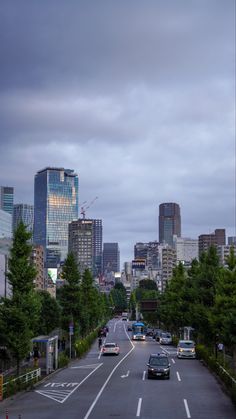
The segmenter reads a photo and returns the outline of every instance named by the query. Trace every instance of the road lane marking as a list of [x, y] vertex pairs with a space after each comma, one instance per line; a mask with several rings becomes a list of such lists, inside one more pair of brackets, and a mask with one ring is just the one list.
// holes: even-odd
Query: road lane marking
[[124, 330], [132, 347], [131, 348], [129, 352], [121, 359], [113, 369], [106, 380], [101, 388], [98, 393], [90, 407], [87, 412], [83, 419], [88, 419], [88, 418], [93, 410], [101, 395], [106, 387], [112, 376], [121, 363], [126, 359], [135, 348], [135, 347], [128, 334], [124, 325]]
[[140, 415], [141, 410], [142, 398], [139, 398], [137, 409], [136, 416], [137, 417], [141, 416]]
[[176, 373], [178, 381], [181, 381], [180, 375], [178, 371]]
[[127, 378], [129, 375], [130, 371], [128, 370], [126, 375], [122, 375], [121, 378]]
[[68, 367], [71, 369], [80, 369], [87, 368], [87, 369], [96, 367], [98, 364], [90, 364], [88, 365], [76, 366]]
[[183, 399], [185, 407], [187, 418], [191, 418], [190, 412], [189, 409], [188, 404], [186, 399]]
[[173, 364], [175, 364], [175, 360], [173, 358], [171, 359]]
[[[43, 390], [35, 390], [36, 394], [37, 393], [53, 400], [60, 403], [64, 403], [68, 398], [70, 396], [95, 372], [101, 365], [104, 365], [101, 363], [99, 364], [98, 364], [96, 368], [92, 371], [79, 383], [69, 383], [66, 387], [70, 386], [74, 387], [71, 391], [69, 390], [49, 390], [51, 389]], [[56, 387], [60, 387], [59, 386], [60, 383], [47, 383], [43, 386], [48, 388], [50, 386], [55, 388], [55, 384], [57, 384]], [[61, 383], [61, 386], [64, 387], [66, 383]]]
[[142, 381], [143, 380], [144, 381], [145, 380], [146, 372], [147, 371], [143, 371]]

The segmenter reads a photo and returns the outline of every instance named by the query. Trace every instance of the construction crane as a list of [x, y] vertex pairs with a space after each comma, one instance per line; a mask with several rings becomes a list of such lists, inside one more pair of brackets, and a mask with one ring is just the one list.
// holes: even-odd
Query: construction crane
[[86, 217], [86, 210], [91, 207], [94, 202], [99, 198], [97, 197], [96, 197], [86, 206], [84, 205], [88, 202], [86, 201], [85, 201], [81, 204], [84, 206], [81, 206], [81, 213], [84, 220]]

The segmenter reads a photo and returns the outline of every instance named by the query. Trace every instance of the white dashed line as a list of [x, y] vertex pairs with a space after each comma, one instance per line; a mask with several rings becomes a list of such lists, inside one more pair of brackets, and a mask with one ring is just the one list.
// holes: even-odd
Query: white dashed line
[[181, 381], [180, 375], [178, 371], [176, 373], [178, 381]]
[[191, 418], [190, 412], [189, 409], [188, 404], [186, 399], [183, 399], [185, 407], [187, 418]]
[[139, 398], [137, 409], [136, 416], [137, 417], [141, 416], [140, 415], [141, 410], [142, 398]]
[[144, 381], [145, 380], [146, 372], [147, 371], [143, 371], [142, 381], [143, 380]]
[[175, 360], [173, 358], [171, 359], [173, 364], [175, 364]]

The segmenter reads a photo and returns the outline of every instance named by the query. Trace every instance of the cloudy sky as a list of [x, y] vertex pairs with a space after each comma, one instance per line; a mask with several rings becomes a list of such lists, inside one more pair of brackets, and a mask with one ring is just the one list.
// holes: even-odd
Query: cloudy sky
[[34, 174], [46, 166], [72, 168], [78, 173], [80, 181], [80, 203], [98, 198], [87, 212], [87, 217], [103, 219], [104, 242], [119, 242], [122, 262], [133, 258], [133, 247], [136, 242], [158, 240], [158, 209], [161, 202], [177, 202], [181, 208], [183, 237], [197, 238], [199, 234], [212, 232], [216, 228], [226, 228], [227, 236], [236, 235], [235, 224], [235, 0], [41, 0], [0, 0], [0, 154], [1, 162], [0, 185], [15, 186], [15, 202], [33, 203]]

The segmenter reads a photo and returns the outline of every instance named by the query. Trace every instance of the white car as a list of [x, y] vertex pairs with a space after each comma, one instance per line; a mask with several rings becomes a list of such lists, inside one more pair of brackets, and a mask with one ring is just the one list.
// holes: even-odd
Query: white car
[[101, 350], [103, 355], [119, 355], [120, 351], [120, 350], [119, 346], [115, 343], [105, 343], [102, 347], [102, 349]]
[[191, 340], [181, 340], [178, 342], [177, 351], [177, 357], [180, 358], [196, 358], [196, 355], [195, 342]]
[[159, 341], [160, 344], [164, 344], [168, 345], [172, 343], [172, 337], [170, 333], [166, 332], [161, 332], [160, 336]]

